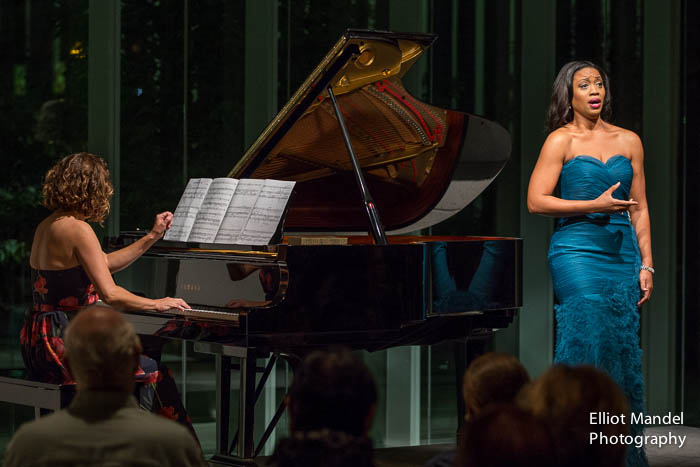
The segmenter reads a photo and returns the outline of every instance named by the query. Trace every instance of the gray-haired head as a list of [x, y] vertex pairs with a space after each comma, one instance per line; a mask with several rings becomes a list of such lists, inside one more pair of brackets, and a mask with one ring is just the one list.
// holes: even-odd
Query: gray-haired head
[[71, 322], [66, 331], [64, 342], [65, 347], [64, 362], [75, 380], [79, 390], [86, 389], [101, 389], [130, 391], [134, 383], [134, 372], [138, 368], [141, 344], [132, 325], [118, 312], [110, 307], [97, 305], [93, 305], [80, 312]]

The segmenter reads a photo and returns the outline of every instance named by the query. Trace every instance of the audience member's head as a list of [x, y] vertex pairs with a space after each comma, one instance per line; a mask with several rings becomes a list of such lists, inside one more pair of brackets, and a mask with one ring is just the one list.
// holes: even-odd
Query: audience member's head
[[93, 305], [78, 313], [67, 328], [64, 341], [65, 348], [64, 363], [75, 380], [78, 390], [111, 390], [131, 392], [134, 384], [134, 374], [138, 367], [141, 350], [139, 339], [133, 327], [120, 313], [109, 307]]
[[603, 466], [619, 467], [625, 464], [625, 444], [611, 444], [591, 442], [591, 432], [601, 432], [607, 437], [625, 435], [629, 432], [626, 424], [591, 424], [591, 413], [604, 413], [612, 415], [625, 415], [628, 422], [628, 405], [624, 393], [606, 373], [591, 366], [572, 367], [564, 365], [555, 365], [523, 390], [518, 397], [519, 405], [549, 425], [557, 448], [560, 464], [570, 466]]
[[529, 376], [525, 368], [516, 357], [505, 353], [491, 352], [477, 358], [468, 366], [463, 379], [463, 394], [466, 407], [465, 419], [472, 420], [485, 408], [493, 404], [506, 403], [512, 402], [523, 386], [529, 382]]
[[290, 426], [292, 431], [316, 431], [325, 429], [344, 432], [354, 436], [365, 436], [370, 428], [377, 398], [375, 383], [371, 374], [363, 362], [348, 350], [342, 349], [333, 349], [328, 351], [316, 351], [307, 356], [295, 374], [294, 380], [289, 392], [289, 408]]
[[457, 457], [457, 465], [464, 467], [554, 467], [553, 446], [546, 424], [527, 411], [512, 404], [497, 404], [486, 408], [474, 419], [465, 425]]
[[357, 437], [338, 431], [321, 430], [305, 432], [298, 431], [291, 433], [289, 437], [279, 440], [274, 453], [268, 461], [267, 465], [271, 467], [374, 467], [372, 441], [365, 437]]

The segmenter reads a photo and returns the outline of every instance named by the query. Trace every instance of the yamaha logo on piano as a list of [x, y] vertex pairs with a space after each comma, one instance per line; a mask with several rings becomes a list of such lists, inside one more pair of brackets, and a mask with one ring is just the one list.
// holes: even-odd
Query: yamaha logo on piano
[[199, 292], [201, 291], [201, 287], [200, 284], [194, 283], [184, 283], [180, 284], [180, 289], [184, 291], [188, 291]]

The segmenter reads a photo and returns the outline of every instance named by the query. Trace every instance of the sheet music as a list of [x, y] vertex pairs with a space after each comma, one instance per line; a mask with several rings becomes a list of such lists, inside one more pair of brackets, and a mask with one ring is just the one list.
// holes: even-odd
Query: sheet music
[[240, 180], [226, 212], [223, 221], [219, 227], [219, 231], [215, 238], [214, 243], [241, 244], [239, 237], [248, 220], [265, 183], [265, 180], [253, 179], [243, 179]]
[[213, 180], [196, 216], [194, 223], [188, 238], [189, 242], [214, 243], [218, 231], [233, 197], [239, 182], [237, 179], [227, 178], [218, 178]]
[[191, 179], [188, 184], [175, 211], [173, 223], [164, 239], [172, 241], [185, 241], [203, 243], [216, 243], [262, 245], [268, 244], [277, 230], [294, 186], [295, 182], [273, 180], [219, 178], [215, 179]]
[[276, 231], [279, 224], [288, 200], [295, 184], [293, 181], [285, 181], [266, 179], [264, 184], [256, 201], [246, 225], [236, 243], [250, 245], [267, 245]]
[[172, 225], [165, 235], [163, 239], [171, 241], [187, 241], [191, 230], [194, 224], [196, 216], [212, 182], [212, 179], [206, 178], [198, 178], [194, 179], [190, 179], [180, 200], [175, 210]]

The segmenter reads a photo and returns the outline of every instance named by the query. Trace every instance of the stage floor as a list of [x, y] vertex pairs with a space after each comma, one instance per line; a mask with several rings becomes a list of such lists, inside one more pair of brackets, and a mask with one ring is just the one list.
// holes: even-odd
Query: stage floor
[[[666, 434], [670, 431], [677, 436], [688, 436], [682, 448], [675, 446], [665, 446], [660, 448], [652, 446], [647, 446], [646, 450], [651, 467], [700, 467], [700, 428], [677, 426], [667, 427], [661, 426], [645, 428], [645, 435], [653, 436]], [[375, 455], [377, 467], [421, 467], [431, 458], [442, 450], [454, 448], [450, 445], [432, 445], [424, 446], [377, 449]]]
[[[688, 436], [682, 448], [675, 446], [667, 446], [660, 448], [648, 446], [646, 450], [651, 467], [700, 467], [700, 428], [679, 426], [667, 427], [662, 426], [646, 428], [645, 434], [651, 436], [668, 434], [669, 430], [676, 436]], [[427, 461], [440, 452], [455, 447], [447, 444], [389, 448], [376, 449], [375, 454], [376, 467], [422, 467]], [[264, 458], [259, 458], [259, 465], [264, 465]]]

